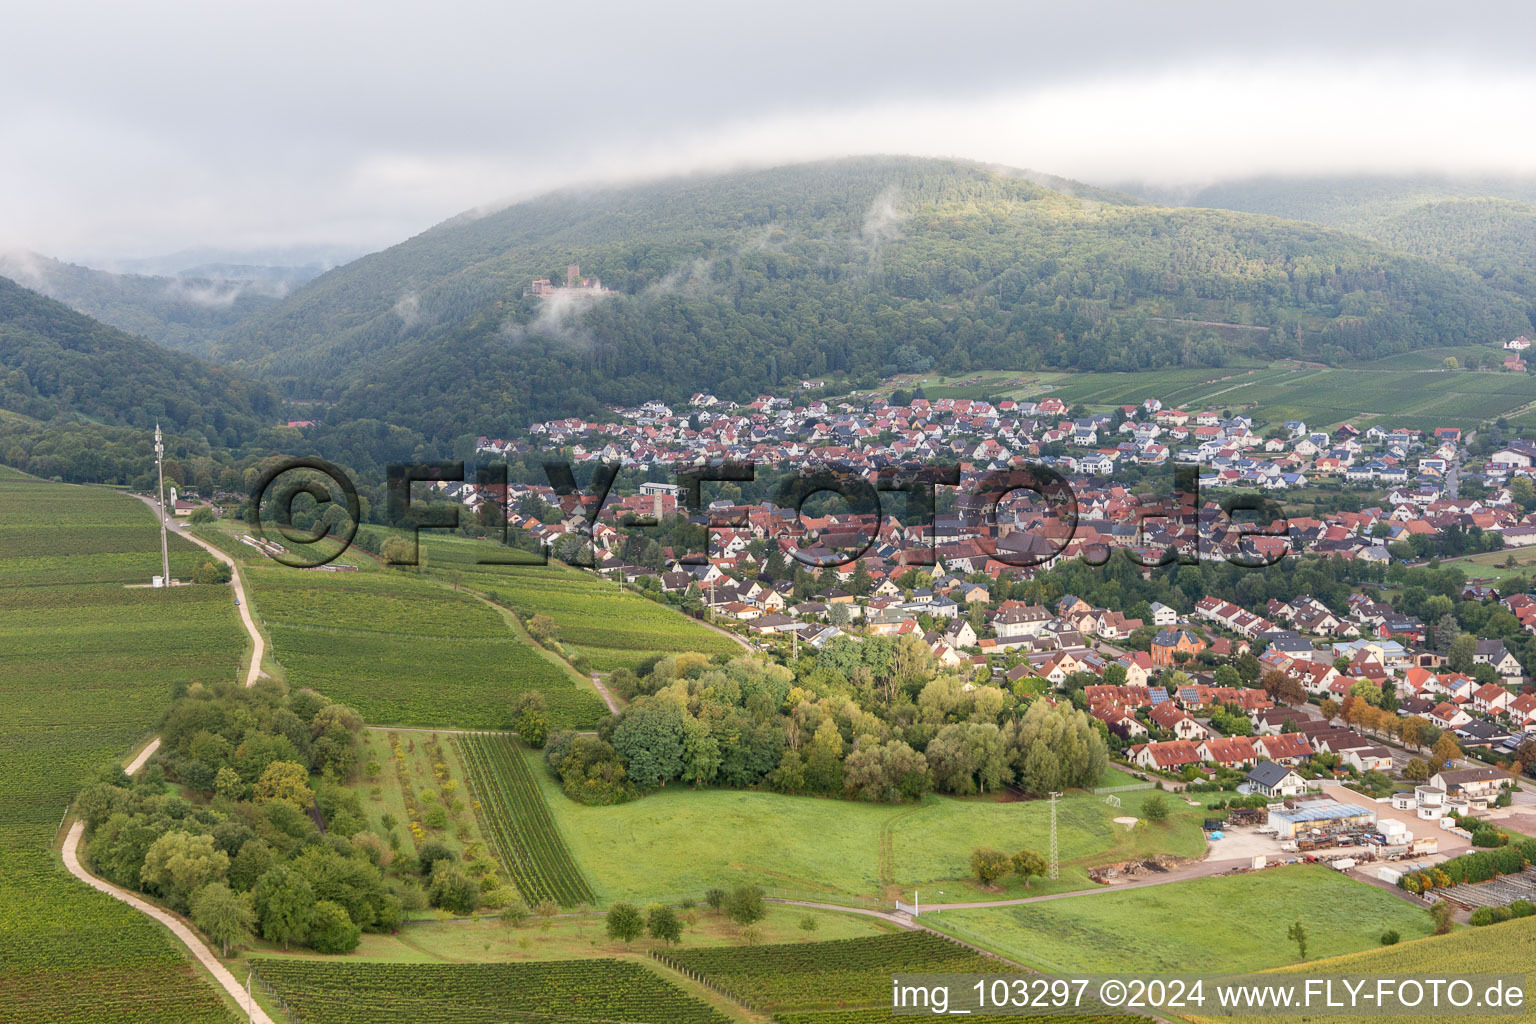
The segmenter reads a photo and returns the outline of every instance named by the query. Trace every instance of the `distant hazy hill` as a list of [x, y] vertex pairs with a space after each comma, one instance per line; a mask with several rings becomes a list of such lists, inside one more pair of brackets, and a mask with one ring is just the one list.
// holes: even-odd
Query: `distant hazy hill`
[[1517, 296], [1528, 308], [1536, 307], [1536, 178], [1474, 178], [1361, 176], [1306, 178], [1256, 178], [1222, 183], [1192, 192], [1138, 189], [1147, 199], [1171, 204], [1253, 212], [1336, 227], [1404, 253], [1466, 267], [1494, 287]]
[[260, 267], [210, 263], [172, 277], [109, 273], [28, 253], [0, 254], [0, 274], [107, 324], [154, 341], [173, 349], [201, 353], [208, 351], [211, 340], [241, 320], [273, 307], [287, 292], [320, 274], [319, 268]]
[[1340, 228], [1357, 229], [1438, 201], [1491, 198], [1526, 204], [1536, 204], [1536, 178], [1357, 175], [1305, 177], [1268, 176], [1226, 181], [1195, 190], [1164, 189], [1147, 186], [1127, 186], [1128, 190], [1150, 201], [1169, 206], [1193, 206], [1261, 213], [1286, 219], [1310, 221]]
[[[333, 423], [363, 417], [403, 424], [435, 440], [508, 429], [536, 416], [590, 411], [601, 403], [680, 398], [700, 389], [738, 398], [791, 379], [844, 374], [855, 380], [895, 370], [997, 366], [1126, 370], [1298, 353], [1327, 360], [1378, 357], [1429, 345], [1491, 341], [1532, 329], [1525, 304], [1461, 267], [1447, 267], [1330, 229], [1239, 212], [1158, 208], [1119, 193], [957, 162], [900, 158], [866, 158], [550, 195], [484, 216], [463, 215], [392, 248], [328, 272], [265, 313], [230, 328], [219, 349], [302, 395], [334, 400]], [[563, 282], [570, 262], [601, 280], [612, 296], [525, 298], [532, 278]], [[1227, 331], [1222, 322], [1276, 328], [1269, 331]]]
[[212, 445], [230, 447], [255, 434], [276, 412], [273, 398], [264, 386], [244, 381], [232, 371], [183, 354], [171, 352], [96, 321], [42, 295], [0, 277], [0, 408], [37, 420], [60, 423], [80, 420], [109, 425], [151, 429], [157, 421], [179, 436], [204, 439]]

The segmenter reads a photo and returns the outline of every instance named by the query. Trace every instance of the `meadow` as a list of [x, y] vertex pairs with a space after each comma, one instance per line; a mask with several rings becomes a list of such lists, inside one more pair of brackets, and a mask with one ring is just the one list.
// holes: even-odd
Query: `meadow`
[[[0, 1018], [8, 1022], [127, 1024], [156, 1019], [202, 1024], [233, 1019], [221, 997], [199, 978], [183, 948], [163, 929], [131, 909], [69, 877], [52, 850], [66, 808], [80, 786], [147, 739], [168, 703], [173, 684], [235, 680], [244, 643], [227, 586], [132, 589], [160, 571], [159, 544], [152, 512], [134, 498], [104, 489], [53, 484], [8, 471], [0, 476], [0, 701], [6, 709], [0, 720]], [[186, 577], [205, 556], [188, 542], [172, 536], [173, 574]]]
[[[365, 933], [350, 959], [392, 963], [545, 961], [593, 957], [636, 958], [664, 948], [665, 943], [642, 936], [627, 945], [606, 935], [604, 913], [565, 913], [549, 918], [532, 917], [518, 927], [508, 927], [503, 920], [488, 913], [472, 919], [413, 920], [398, 934]], [[755, 924], [761, 943], [806, 943], [885, 934], [896, 926], [870, 916], [768, 903], [766, 916]], [[722, 915], [702, 906], [679, 910], [684, 929], [679, 948], [741, 947], [740, 928]], [[327, 960], [326, 956], [295, 946], [290, 954], [274, 943], [258, 942], [259, 955]], [[802, 927], [807, 918], [815, 923], [811, 931]]]
[[583, 571], [553, 563], [548, 566], [507, 567], [482, 571], [465, 577], [465, 582], [525, 618], [544, 614], [556, 621], [559, 643], [571, 657], [584, 656], [592, 669], [604, 674], [618, 668], [633, 668], [654, 655], [692, 651], [710, 654], [739, 654], [743, 648], [735, 641], [678, 612]]
[[[1507, 549], [1459, 558], [1442, 560], [1443, 565], [1457, 566], [1464, 570], [1469, 578], [1502, 580], [1514, 575], [1529, 578], [1536, 563], [1536, 547]], [[1512, 559], [1516, 565], [1512, 568], [1505, 565]]]
[[533, 690], [541, 692], [555, 727], [591, 727], [607, 712], [597, 694], [518, 637], [496, 611], [470, 594], [457, 592], [440, 582], [403, 571], [328, 573], [267, 564], [246, 570], [254, 602], [270, 633], [274, 657], [281, 662], [292, 685], [312, 687], [357, 709], [372, 724], [501, 729], [508, 724], [516, 695]]
[[[380, 570], [378, 561], [361, 551], [343, 560], [361, 563], [365, 573], [371, 569], [468, 590], [489, 599], [525, 621], [535, 615], [548, 615], [558, 624], [557, 647], [566, 658], [584, 657], [591, 669], [604, 674], [622, 666], [631, 668], [658, 654], [698, 651], [708, 654], [734, 653], [743, 649], [734, 640], [665, 605], [658, 604], [591, 573], [552, 561], [547, 564], [484, 565], [482, 558], [529, 559], [533, 556], [481, 540], [424, 531], [419, 535], [420, 570]], [[377, 526], [365, 526], [362, 531], [381, 544], [388, 532]]]
[[1117, 815], [1136, 815], [1148, 792], [1124, 793], [1122, 809], [1112, 809], [1099, 797], [1074, 791], [1057, 804], [1062, 868], [1058, 883], [1035, 878], [1028, 889], [1011, 875], [999, 890], [983, 892], [967, 878], [971, 849], [987, 844], [1010, 852], [1027, 847], [1043, 853], [1049, 849], [1049, 803], [929, 796], [920, 803], [899, 805], [863, 803], [744, 790], [666, 788], [625, 804], [601, 807], [581, 806], [565, 796], [541, 761], [529, 764], [565, 840], [600, 901], [698, 897], [708, 888], [751, 881], [776, 894], [833, 902], [867, 902], [923, 885], [925, 901], [941, 899], [928, 885], [943, 885], [945, 902], [996, 898], [1089, 888], [1088, 867], [1161, 852], [1194, 857], [1205, 850], [1198, 810], [1174, 802], [1168, 824], [1127, 831], [1110, 820]]
[[1282, 966], [1297, 959], [1297, 946], [1285, 936], [1293, 921], [1302, 920], [1309, 936], [1309, 956], [1329, 956], [1376, 947], [1383, 932], [1396, 929], [1405, 940], [1429, 935], [1432, 923], [1426, 911], [1394, 895], [1319, 865], [1295, 865], [1230, 876], [1218, 876], [995, 909], [946, 911], [923, 919], [931, 925], [963, 937], [985, 936], [988, 947], [1030, 966], [1051, 972], [1236, 972]]
[[[1390, 975], [1426, 978], [1451, 976], [1474, 972], [1484, 973], [1527, 974], [1536, 956], [1536, 918], [1525, 918], [1486, 927], [1460, 929], [1448, 935], [1407, 941], [1395, 945], [1289, 966], [1279, 973]], [[1261, 1017], [1225, 1016], [1218, 1018], [1190, 1018], [1198, 1021], [1213, 1020], [1276, 1024], [1301, 1024], [1307, 1018], [1270, 1015]], [[1442, 1016], [1462, 1024], [1496, 1024], [1513, 1019], [1507, 1011], [1504, 1015], [1471, 1013]], [[1375, 1014], [1369, 1020], [1383, 1024], [1421, 1024], [1434, 1016]], [[1535, 986], [1527, 979], [1525, 1005], [1528, 1009]]]

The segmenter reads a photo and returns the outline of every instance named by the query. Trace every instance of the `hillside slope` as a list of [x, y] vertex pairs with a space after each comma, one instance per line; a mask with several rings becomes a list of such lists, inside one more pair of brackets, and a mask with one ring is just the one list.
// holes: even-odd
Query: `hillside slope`
[[[1050, 367], [1129, 370], [1300, 354], [1332, 361], [1378, 357], [1419, 347], [1486, 341], [1532, 329], [1525, 305], [1462, 268], [1446, 268], [1324, 228], [1232, 212], [1151, 207], [1121, 194], [1074, 187], [1071, 195], [1036, 183], [1044, 179], [957, 162], [901, 158], [862, 158], [608, 189], [558, 193], [483, 216], [466, 215], [318, 278], [270, 312], [232, 328], [220, 348], [299, 396], [333, 400], [332, 422], [364, 417], [402, 424], [437, 442], [512, 429], [533, 417], [590, 412], [604, 403], [683, 398], [698, 389], [737, 399], [794, 379], [842, 375], [855, 381], [898, 370]], [[524, 297], [531, 279], [563, 281], [570, 262], [613, 292], [600, 296]], [[1198, 321], [1260, 325], [1271, 331], [1228, 332]]]
[[205, 355], [215, 338], [240, 321], [276, 306], [282, 296], [319, 273], [280, 268], [209, 266], [194, 274], [174, 277], [111, 273], [24, 253], [0, 254], [0, 274], [104, 323], [172, 349]]
[[1242, 211], [1316, 223], [1342, 230], [1402, 253], [1443, 264], [1463, 266], [1491, 286], [1516, 298], [1529, 309], [1536, 308], [1536, 179], [1523, 178], [1364, 177], [1258, 178], [1219, 183], [1184, 196], [1143, 189], [1142, 195], [1187, 206]]
[[171, 352], [101, 323], [4, 278], [0, 278], [0, 408], [40, 421], [88, 421], [150, 430], [156, 423], [183, 436], [230, 448], [257, 431], [277, 407], [267, 388], [241, 378], [234, 372], [186, 355]]

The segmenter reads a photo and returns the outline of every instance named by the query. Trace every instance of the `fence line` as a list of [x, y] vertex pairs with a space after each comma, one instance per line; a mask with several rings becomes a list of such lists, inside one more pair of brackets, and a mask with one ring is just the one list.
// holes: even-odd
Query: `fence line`
[[294, 1024], [303, 1024], [298, 1015], [288, 1006], [286, 1002], [273, 986], [268, 983], [256, 970], [253, 963], [248, 974], [262, 990], [269, 999], [277, 1004], [286, 1018]]

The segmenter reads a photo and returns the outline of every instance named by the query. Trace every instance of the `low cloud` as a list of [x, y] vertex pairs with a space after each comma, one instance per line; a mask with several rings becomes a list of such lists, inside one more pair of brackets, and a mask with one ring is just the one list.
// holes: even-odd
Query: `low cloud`
[[862, 241], [872, 249], [878, 250], [884, 242], [901, 238], [900, 226], [907, 216], [896, 207], [901, 191], [894, 185], [886, 188], [873, 200], [865, 216], [861, 231]]
[[640, 300], [646, 301], [674, 294], [681, 294], [693, 297], [700, 297], [712, 291], [714, 287], [712, 279], [714, 260], [699, 258], [670, 272], [641, 291]]
[[590, 348], [595, 339], [591, 331], [580, 323], [582, 315], [595, 304], [614, 297], [617, 293], [609, 291], [601, 292], [566, 289], [561, 289], [541, 299], [538, 313], [534, 319], [526, 323], [508, 323], [501, 331], [502, 338], [515, 346], [533, 337], [554, 339], [583, 350]]
[[402, 322], [402, 330], [408, 330], [416, 325], [420, 320], [420, 297], [415, 291], [403, 293], [393, 306], [393, 312]]
[[273, 298], [283, 298], [291, 289], [281, 282], [267, 281], [205, 280], [200, 279], [186, 280], [177, 279], [168, 283], [165, 294], [174, 301], [206, 308], [228, 308], [244, 295], [250, 294]]
[[[164, 124], [102, 114], [100, 103], [49, 101], [11, 85], [10, 110], [0, 116], [11, 150], [36, 156], [0, 165], [0, 243], [98, 263], [97, 255], [155, 252], [200, 243], [252, 246], [296, 243], [349, 243], [354, 249], [392, 243], [472, 207], [481, 211], [574, 183], [615, 183], [863, 153], [956, 157], [1096, 182], [1200, 185], [1255, 174], [1328, 175], [1350, 173], [1536, 175], [1536, 140], [1518, 128], [1536, 110], [1536, 74], [1515, 60], [1394, 56], [1363, 49], [1348, 58], [1267, 54], [1208, 47], [1228, 60], [1181, 53], [1155, 67], [1142, 61], [1087, 59], [1079, 71], [1007, 75], [1003, 66], [969, 57], [967, 66], [999, 66], [999, 74], [958, 87], [937, 77], [797, 99], [782, 78], [728, 110], [650, 102], [645, 110], [666, 111], [656, 121], [627, 121], [595, 100], [579, 117], [529, 118], [528, 132], [485, 132], [491, 110], [455, 120], [429, 95], [413, 121], [384, 115], [386, 100], [364, 90], [343, 99], [366, 107], [339, 132], [334, 112], [323, 126], [308, 111], [331, 109], [306, 92], [298, 113], [261, 122], [258, 130], [234, 118], [225, 126], [186, 116]], [[643, 100], [645, 75], [627, 70], [628, 101]], [[877, 211], [870, 224], [875, 243], [894, 222]], [[160, 111], [164, 105], [140, 101], [134, 109]], [[515, 90], [483, 90], [485, 96], [516, 96]], [[602, 96], [602, 83], [587, 86], [588, 96]]]

